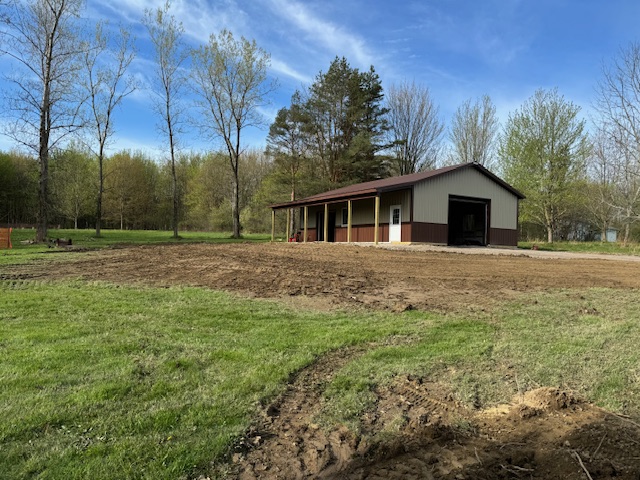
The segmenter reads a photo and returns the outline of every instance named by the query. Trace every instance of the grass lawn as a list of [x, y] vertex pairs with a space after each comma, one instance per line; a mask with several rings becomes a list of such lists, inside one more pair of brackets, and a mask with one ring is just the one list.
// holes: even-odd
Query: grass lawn
[[0, 416], [0, 476], [13, 479], [30, 478], [134, 478], [173, 479], [205, 472], [211, 461], [220, 458], [235, 437], [246, 429], [258, 403], [272, 397], [284, 387], [290, 375], [327, 350], [377, 339], [420, 328], [420, 321], [408, 327], [400, 316], [352, 316], [345, 314], [301, 314], [292, 312], [272, 302], [243, 300], [229, 295], [196, 288], [165, 289], [120, 287], [101, 284], [0, 281]]
[[562, 251], [588, 253], [601, 253], [631, 255], [640, 255], [640, 244], [636, 243], [631, 243], [624, 245], [618, 242], [614, 243], [608, 242], [578, 242], [560, 241], [551, 243], [543, 242], [521, 242], [518, 243], [518, 248], [525, 249], [532, 249], [535, 245], [539, 250], [548, 251]]
[[[374, 385], [391, 381], [396, 374], [414, 373], [447, 383], [463, 402], [487, 404], [509, 400], [516, 391], [542, 385], [555, 385], [572, 389], [605, 407], [637, 417], [640, 413], [640, 353], [638, 348], [640, 305], [636, 292], [597, 290], [526, 295], [489, 313], [437, 316], [422, 312], [353, 314], [293, 312], [275, 302], [248, 300], [199, 288], [147, 288], [82, 282], [0, 281], [0, 473], [1, 478], [21, 479], [34, 478], [145, 478], [162, 479], [191, 478], [210, 473], [211, 463], [220, 460], [233, 442], [247, 427], [259, 404], [269, 400], [284, 388], [290, 375], [330, 349], [372, 342], [366, 354], [345, 366], [328, 388], [322, 423], [344, 422], [356, 429], [358, 416], [371, 403], [370, 392]], [[405, 343], [383, 346], [385, 338], [405, 336]]]
[[[245, 234], [239, 239], [234, 239], [229, 232], [179, 232], [180, 238], [176, 239], [172, 238], [172, 232], [168, 231], [148, 230], [111, 230], [101, 229], [101, 237], [96, 237], [94, 229], [49, 229], [48, 238], [54, 239], [59, 238], [72, 239], [74, 244], [85, 247], [93, 247], [97, 248], [120, 244], [168, 243], [181, 242], [217, 242], [268, 241], [271, 237], [267, 234]], [[26, 248], [20, 243], [25, 240], [34, 240], [36, 231], [32, 229], [13, 229], [12, 238], [13, 248]], [[32, 249], [33, 246], [25, 246]]]
[[[271, 240], [271, 236], [266, 234], [247, 234], [239, 239], [232, 238], [230, 233], [220, 232], [179, 232], [180, 239], [172, 239], [172, 232], [147, 230], [101, 230], [101, 237], [95, 237], [95, 230], [51, 229], [48, 232], [48, 238], [53, 239], [59, 238], [72, 240], [75, 247], [86, 248], [102, 248], [119, 245], [134, 244], [187, 243], [199, 242], [206, 243], [253, 242], [263, 242]], [[28, 263], [35, 260], [51, 259], [50, 252], [55, 251], [45, 244], [27, 244], [22, 242], [35, 240], [35, 229], [14, 229], [11, 236], [13, 249], [0, 250], [0, 265]]]

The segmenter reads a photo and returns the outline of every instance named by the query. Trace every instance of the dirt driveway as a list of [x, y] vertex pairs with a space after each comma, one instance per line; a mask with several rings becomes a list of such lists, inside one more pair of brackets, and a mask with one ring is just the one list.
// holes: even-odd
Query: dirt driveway
[[[390, 386], [375, 391], [377, 406], [360, 420], [371, 436], [356, 437], [344, 427], [327, 432], [312, 422], [322, 402], [323, 388], [339, 368], [361, 353], [357, 349], [334, 352], [298, 373], [285, 393], [266, 407], [229, 460], [228, 475], [235, 478], [294, 479], [301, 478], [396, 479], [640, 479], [640, 426], [630, 419], [595, 408], [556, 388], [544, 388], [513, 399], [512, 404], [472, 411], [456, 403], [445, 385], [434, 384], [429, 378], [400, 378]], [[512, 294], [550, 289], [600, 287], [640, 289], [640, 263], [635, 259], [589, 258], [540, 252], [525, 257], [513, 251], [417, 248], [386, 248], [325, 244], [249, 244], [140, 246], [81, 253], [70, 261], [14, 267], [0, 278], [76, 278], [156, 285], [194, 285], [230, 291], [253, 297], [282, 299], [295, 305], [319, 309], [350, 308], [399, 311], [411, 308], [440, 311], [488, 308]], [[396, 436], [373, 444], [367, 439], [401, 417]]]

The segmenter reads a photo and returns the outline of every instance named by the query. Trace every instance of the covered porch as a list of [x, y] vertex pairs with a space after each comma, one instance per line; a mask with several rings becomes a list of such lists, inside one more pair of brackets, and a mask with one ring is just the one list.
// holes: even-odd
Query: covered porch
[[[272, 241], [276, 236], [276, 215], [284, 209], [286, 213], [286, 238], [304, 242], [370, 242], [376, 244], [380, 242], [410, 242], [412, 238], [412, 219], [413, 189], [404, 187], [400, 189], [373, 189], [365, 191], [361, 189], [356, 192], [329, 192], [304, 199], [270, 206], [272, 210]], [[293, 224], [297, 225], [295, 229], [291, 228]], [[291, 220], [295, 215], [295, 221]]]

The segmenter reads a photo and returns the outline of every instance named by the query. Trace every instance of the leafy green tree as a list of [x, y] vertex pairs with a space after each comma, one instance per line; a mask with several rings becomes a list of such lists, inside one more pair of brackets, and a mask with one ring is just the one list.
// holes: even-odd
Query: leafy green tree
[[166, 227], [167, 222], [163, 225], [157, 214], [159, 201], [158, 186], [159, 170], [157, 164], [140, 152], [121, 151], [110, 157], [105, 164], [105, 196], [104, 200], [105, 212], [105, 218], [122, 230], [129, 228], [159, 228]]
[[232, 192], [231, 203], [234, 239], [240, 237], [241, 228], [240, 221], [240, 177], [239, 168], [243, 151], [242, 133], [247, 127], [260, 125], [263, 121], [259, 108], [266, 103], [267, 94], [276, 86], [267, 82], [267, 71], [270, 64], [270, 56], [266, 51], [258, 47], [255, 41], [251, 41], [242, 37], [238, 40], [234, 38], [231, 32], [224, 30], [218, 35], [211, 34], [208, 44], [193, 52], [193, 72], [194, 90], [198, 98], [197, 105], [201, 113], [199, 125], [202, 132], [208, 138], [222, 138], [225, 144], [232, 173]]
[[[279, 110], [274, 121], [270, 127], [267, 139], [267, 155], [273, 160], [273, 168], [269, 178], [269, 188], [262, 191], [262, 196], [265, 202], [272, 203], [298, 199], [301, 194], [310, 193], [306, 187], [314, 177], [311, 173], [311, 165], [309, 149], [308, 120], [301, 97], [300, 93], [296, 92], [292, 97], [291, 106]], [[295, 216], [290, 214], [291, 223], [290, 227], [291, 231], [295, 231]], [[255, 204], [254, 210], [258, 208]]]
[[557, 234], [563, 219], [570, 213], [577, 191], [577, 182], [584, 178], [585, 162], [590, 150], [590, 146], [584, 121], [577, 118], [580, 108], [560, 95], [557, 90], [537, 90], [517, 111], [509, 116], [501, 141], [500, 156], [505, 179], [524, 194], [527, 198], [523, 203], [521, 211], [523, 220], [533, 222], [546, 228], [548, 242], [552, 242]]
[[350, 178], [358, 182], [373, 180], [388, 176], [388, 160], [386, 156], [378, 154], [388, 146], [385, 142], [385, 135], [389, 128], [387, 117], [388, 109], [383, 106], [384, 93], [379, 78], [372, 65], [369, 70], [352, 76], [350, 80], [350, 93], [348, 113], [348, 123], [354, 130], [354, 136], [348, 150], [349, 162], [347, 171]]
[[0, 225], [16, 225], [21, 223], [34, 224], [37, 217], [38, 165], [38, 161], [31, 157], [15, 152], [0, 152]]
[[188, 163], [185, 200], [186, 212], [184, 222], [190, 228], [197, 230], [213, 230], [213, 225], [211, 219], [212, 215], [223, 203], [229, 194], [230, 178], [228, 160], [225, 155], [209, 153], [211, 154], [192, 154], [188, 156]]
[[66, 149], [54, 151], [51, 160], [51, 192], [55, 209], [63, 218], [73, 221], [74, 229], [78, 229], [78, 219], [84, 216], [91, 215], [95, 200], [96, 188], [95, 190], [96, 163], [92, 161], [90, 153], [82, 150], [73, 144]]
[[271, 124], [267, 138], [267, 154], [273, 158], [278, 179], [286, 188], [288, 192], [288, 199], [292, 201], [298, 199], [299, 185], [304, 179], [304, 168], [309, 160], [308, 144], [309, 140], [307, 132], [308, 120], [302, 104], [300, 92], [296, 92], [292, 97], [290, 108], [283, 108], [279, 110], [273, 123]]
[[[222, 152], [213, 152], [205, 155], [199, 154], [192, 154], [185, 157], [185, 176], [186, 180], [185, 189], [185, 224], [188, 228], [202, 230], [230, 231], [233, 227], [231, 211], [231, 202], [233, 194], [231, 177], [233, 173], [229, 164], [227, 153]], [[253, 150], [247, 150], [240, 159], [240, 173], [241, 197], [240, 211], [245, 219], [244, 211], [249, 205], [253, 205], [253, 198], [259, 190], [264, 178], [271, 171], [271, 165], [267, 158], [260, 152]]]
[[384, 133], [389, 129], [386, 118], [387, 109], [383, 107], [383, 93], [380, 81], [372, 66], [366, 73], [350, 66], [344, 57], [334, 59], [326, 73], [320, 73], [309, 89], [308, 97], [305, 103], [310, 150], [314, 160], [319, 162], [321, 175], [328, 187], [360, 182], [381, 178], [387, 175], [387, 157], [377, 154], [385, 148]]

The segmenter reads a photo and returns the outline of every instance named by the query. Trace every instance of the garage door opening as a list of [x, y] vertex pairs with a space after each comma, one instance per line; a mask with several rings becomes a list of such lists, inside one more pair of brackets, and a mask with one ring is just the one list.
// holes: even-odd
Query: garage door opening
[[488, 243], [489, 207], [489, 200], [458, 197], [449, 197], [448, 232], [448, 245], [467, 245], [486, 246]]

